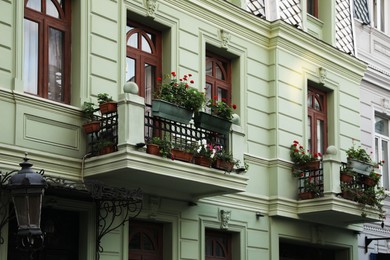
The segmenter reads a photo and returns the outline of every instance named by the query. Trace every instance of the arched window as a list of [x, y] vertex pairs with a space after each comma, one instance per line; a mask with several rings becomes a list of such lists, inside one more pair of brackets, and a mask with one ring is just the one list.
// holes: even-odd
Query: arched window
[[314, 88], [309, 85], [307, 101], [308, 111], [308, 149], [314, 153], [319, 152], [323, 154], [327, 146], [327, 116], [326, 97], [326, 93]]
[[220, 100], [225, 99], [228, 104], [232, 103], [231, 102], [231, 68], [230, 61], [219, 56], [207, 52], [206, 61], [206, 96], [208, 99], [212, 99], [216, 97]]
[[232, 258], [231, 248], [232, 238], [231, 234], [226, 232], [222, 232], [209, 230], [206, 230], [206, 237], [205, 246], [206, 260], [231, 260]]
[[70, 0], [25, 0], [24, 17], [24, 56], [23, 71], [24, 91], [28, 93], [40, 96], [52, 100], [65, 103], [70, 103], [70, 53], [71, 15]]
[[163, 242], [162, 238], [163, 232], [163, 225], [158, 223], [153, 223], [137, 221], [132, 221], [134, 222], [130, 222], [129, 229], [129, 255], [128, 259], [141, 259], [158, 260], [162, 259], [163, 253]]
[[139, 87], [139, 95], [145, 98], [145, 103], [150, 104], [152, 99], [152, 95], [156, 85], [156, 78], [161, 75], [161, 33], [150, 28], [143, 26], [131, 21], [129, 21], [127, 25], [126, 34], [127, 49], [126, 50], [126, 81], [132, 81], [137, 83]]

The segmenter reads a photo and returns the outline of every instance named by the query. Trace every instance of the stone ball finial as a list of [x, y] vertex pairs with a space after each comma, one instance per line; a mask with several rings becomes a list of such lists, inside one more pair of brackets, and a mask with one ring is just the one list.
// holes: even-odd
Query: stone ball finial
[[337, 148], [334, 146], [332, 145], [328, 147], [326, 151], [326, 154], [331, 155], [337, 155]]
[[239, 125], [240, 123], [240, 118], [238, 114], [234, 114], [231, 116], [233, 116], [231, 120], [233, 124]]
[[129, 81], [125, 83], [123, 89], [125, 93], [138, 94], [139, 89], [138, 85], [134, 82]]

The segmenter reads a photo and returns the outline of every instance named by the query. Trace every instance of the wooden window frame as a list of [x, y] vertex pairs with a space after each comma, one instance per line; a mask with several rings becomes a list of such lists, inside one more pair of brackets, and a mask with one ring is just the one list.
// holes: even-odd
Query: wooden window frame
[[324, 92], [314, 87], [312, 83], [309, 83], [307, 100], [311, 96], [319, 95], [322, 97], [321, 108], [322, 106], [322, 111], [315, 110], [314, 108], [309, 107], [308, 103], [307, 106], [308, 119], [306, 119], [311, 121], [311, 129], [309, 129], [311, 138], [311, 142], [309, 145], [311, 148], [311, 152], [318, 152], [317, 141], [317, 129], [316, 124], [317, 120], [323, 120], [324, 124], [324, 130], [323, 128], [324, 134], [323, 147], [324, 151], [320, 151], [321, 153], [325, 152], [326, 149], [328, 144], [327, 123], [327, 97], [326, 92]]
[[[27, 7], [28, 0], [25, 0], [24, 4], [24, 19], [26, 19], [38, 23], [38, 82], [37, 95], [47, 99], [48, 97], [49, 67], [49, 56], [48, 52], [49, 48], [49, 27], [63, 32], [63, 69], [64, 69], [63, 76], [63, 86], [64, 92], [63, 103], [70, 104], [70, 82], [71, 60], [71, 0], [64, 0], [63, 9], [59, 7], [60, 18], [56, 18], [44, 13], [46, 9], [46, 0], [41, 0], [42, 10], [39, 12]], [[59, 6], [58, 1], [52, 1], [54, 5]]]
[[147, 237], [153, 237], [152, 233], [157, 234], [155, 242], [153, 241], [156, 246], [156, 250], [144, 250], [144, 248], [138, 249], [129, 249], [128, 255], [128, 259], [134, 259], [134, 257], [140, 257], [140, 259], [144, 259], [141, 257], [147, 257], [147, 259], [162, 259], [163, 255], [163, 232], [164, 228], [162, 223], [156, 223], [141, 221], [131, 221], [129, 225], [129, 243], [130, 243], [134, 235], [138, 233], [145, 234], [151, 234]]
[[[317, 18], [318, 18], [318, 0], [307, 0], [307, 13]], [[313, 6], [313, 10], [309, 10], [309, 2], [312, 2]]]
[[226, 255], [225, 257], [215, 256], [211, 256], [205, 255], [205, 260], [218, 260], [216, 259], [225, 260], [232, 260], [232, 243], [233, 241], [232, 234], [228, 232], [224, 231], [220, 231], [216, 230], [206, 229], [205, 236], [205, 247], [207, 244], [207, 240], [212, 240], [214, 244], [218, 239], [226, 239], [227, 241], [226, 246]]
[[[154, 86], [157, 86], [157, 77], [161, 77], [162, 71], [162, 33], [158, 31], [139, 23], [133, 21], [128, 19], [126, 24], [136, 28], [130, 33], [129, 31], [126, 35], [126, 56], [135, 60], [135, 81], [139, 87], [139, 94], [141, 97], [145, 97], [145, 70], [143, 69], [145, 64], [149, 64], [156, 67], [156, 76], [154, 80]], [[148, 33], [153, 34], [155, 38], [155, 43], [152, 42], [147, 39], [149, 43], [152, 48], [152, 53], [148, 53], [139, 48], [135, 48], [127, 45], [128, 40], [133, 33], [142, 33], [140, 34]], [[138, 37], [138, 46], [141, 46], [141, 37]]]
[[[212, 71], [212, 76], [206, 74], [206, 83], [210, 84], [211, 86], [211, 98], [217, 96], [218, 90], [218, 88], [226, 89], [227, 93], [227, 99], [226, 103], [230, 105], [231, 103], [232, 95], [231, 72], [231, 61], [225, 58], [210, 52], [206, 52], [206, 65], [209, 60], [213, 62]], [[226, 79], [224, 80], [217, 79], [215, 76], [215, 70], [216, 66], [215, 65], [217, 62], [221, 67], [225, 69], [225, 71]]]

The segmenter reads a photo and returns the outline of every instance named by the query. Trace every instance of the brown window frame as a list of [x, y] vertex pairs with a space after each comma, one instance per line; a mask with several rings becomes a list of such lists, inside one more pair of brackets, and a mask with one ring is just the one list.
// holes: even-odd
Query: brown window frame
[[[307, 13], [317, 18], [318, 18], [318, 0], [307, 0]], [[312, 10], [309, 9], [309, 2], [313, 3], [312, 4]]]
[[[133, 21], [129, 19], [127, 20], [127, 24], [135, 28], [126, 34], [126, 56], [135, 60], [135, 81], [139, 87], [139, 96], [145, 97], [145, 70], [143, 69], [145, 64], [149, 64], [156, 67], [154, 83], [154, 86], [157, 86], [157, 77], [161, 77], [162, 73], [162, 33], [158, 31], [139, 23]], [[148, 53], [142, 50], [142, 44], [141, 37], [138, 37], [138, 48], [127, 45], [130, 36], [135, 33], [146, 34], [152, 34], [155, 38], [155, 42], [150, 41], [147, 37], [146, 39], [151, 47], [153, 53]]]
[[[41, 12], [32, 9], [26, 6], [29, 0], [25, 0], [24, 13], [24, 19], [30, 20], [38, 24], [38, 86], [36, 95], [48, 99], [49, 67], [48, 55], [49, 49], [49, 28], [57, 29], [63, 32], [63, 65], [64, 70], [63, 75], [63, 84], [64, 92], [63, 103], [70, 104], [70, 82], [71, 60], [71, 0], [64, 0], [63, 8], [60, 7], [58, 1], [52, 1], [52, 3], [58, 7], [60, 18], [53, 17], [45, 13], [46, 7], [46, 0], [41, 0]], [[52, 100], [55, 101], [60, 102], [62, 101]]]
[[[130, 221], [129, 224], [129, 242], [128, 259], [145, 259], [142, 257], [152, 260], [158, 260], [163, 258], [163, 224], [155, 222], [156, 223], [141, 221]], [[130, 249], [130, 243], [133, 237], [139, 233], [143, 235], [146, 235], [140, 237], [140, 244], [141, 248], [137, 249]], [[155, 246], [155, 250], [146, 249], [142, 247], [141, 243], [144, 241], [145, 236], [153, 240], [153, 245]]]
[[[210, 52], [206, 52], [206, 66], [209, 61], [213, 62], [212, 69], [212, 75], [207, 75], [207, 71], [206, 74], [206, 84], [210, 84], [212, 86], [211, 89], [211, 98], [217, 96], [218, 92], [218, 88], [221, 88], [227, 91], [227, 98], [226, 103], [230, 105], [231, 104], [232, 94], [231, 71], [231, 61], [225, 58]], [[226, 80], [222, 80], [215, 77], [216, 73], [215, 74], [216, 68], [216, 64], [219, 64], [220, 67], [224, 69], [225, 79]]]
[[[205, 259], [208, 260], [232, 260], [232, 242], [233, 238], [232, 237], [232, 233], [231, 233], [224, 231], [220, 231], [216, 230], [206, 229], [205, 236]], [[225, 246], [226, 253], [225, 257], [213, 255], [207, 255], [207, 251], [206, 249], [207, 245], [210, 241], [213, 245], [213, 247], [216, 243], [223, 244], [224, 239], [227, 243], [222, 246]]]
[[[307, 101], [308, 100], [307, 108], [308, 116], [308, 120], [311, 121], [310, 124], [311, 128], [309, 129], [310, 133], [311, 140], [308, 140], [311, 152], [318, 152], [324, 153], [327, 147], [328, 143], [327, 124], [328, 126], [327, 119], [327, 97], [326, 92], [320, 90], [315, 88], [314, 84], [309, 82]], [[323, 150], [319, 151], [317, 145], [317, 136], [318, 136], [316, 124], [317, 120], [321, 120], [324, 122], [323, 131], [324, 136], [323, 137]], [[315, 95], [319, 95], [322, 99], [317, 99], [319, 102], [321, 107], [321, 111], [315, 110], [312, 102], [312, 107], [309, 106], [309, 99], [314, 102]], [[311, 100], [310, 97], [314, 97]]]

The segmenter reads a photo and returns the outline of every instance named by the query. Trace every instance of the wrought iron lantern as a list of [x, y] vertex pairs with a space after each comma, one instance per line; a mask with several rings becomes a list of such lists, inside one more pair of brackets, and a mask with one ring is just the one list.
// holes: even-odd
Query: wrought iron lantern
[[42, 175], [33, 171], [32, 168], [32, 164], [28, 162], [27, 153], [23, 162], [19, 164], [21, 167], [17, 174], [13, 175], [9, 180], [8, 185], [13, 200], [18, 227], [18, 230], [17, 234], [20, 239], [20, 247], [23, 249], [29, 249], [41, 247], [43, 243], [43, 236], [40, 227], [42, 202], [42, 198], [47, 184]]

